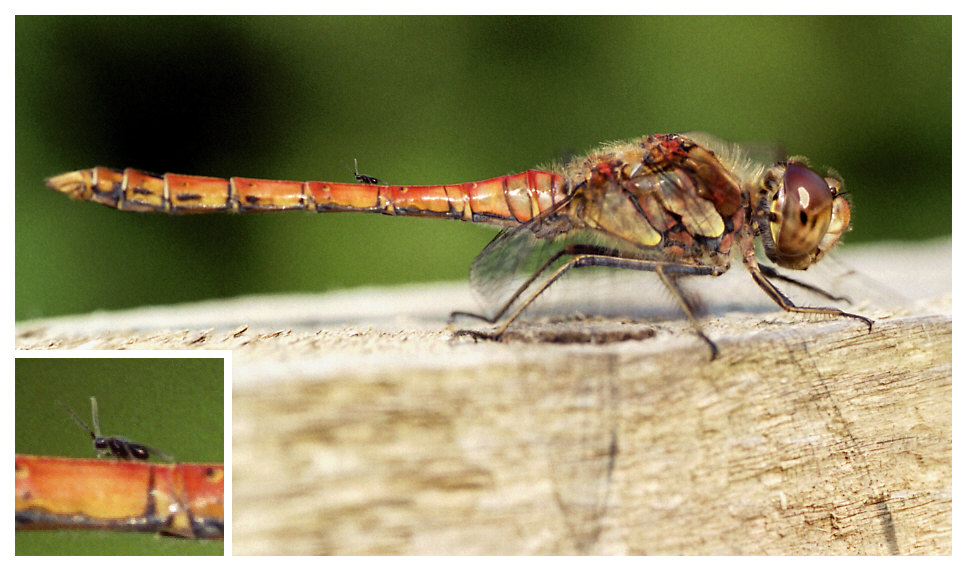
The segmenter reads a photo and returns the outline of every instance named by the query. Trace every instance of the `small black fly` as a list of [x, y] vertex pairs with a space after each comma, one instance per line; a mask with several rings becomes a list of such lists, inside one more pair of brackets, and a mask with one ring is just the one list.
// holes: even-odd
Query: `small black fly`
[[172, 459], [171, 455], [156, 449], [128, 440], [123, 437], [116, 436], [106, 437], [101, 435], [99, 425], [96, 397], [91, 396], [91, 400], [93, 423], [94, 429], [92, 430], [86, 425], [74, 411], [62, 403], [58, 402], [61, 407], [65, 409], [84, 430], [89, 433], [96, 453], [99, 459], [105, 456], [125, 460], [148, 461], [153, 456], [158, 456], [167, 459]]
[[375, 185], [379, 184], [382, 182], [380, 179], [364, 174], [358, 172], [358, 164], [357, 159], [354, 158], [354, 174], [355, 180], [364, 184]]

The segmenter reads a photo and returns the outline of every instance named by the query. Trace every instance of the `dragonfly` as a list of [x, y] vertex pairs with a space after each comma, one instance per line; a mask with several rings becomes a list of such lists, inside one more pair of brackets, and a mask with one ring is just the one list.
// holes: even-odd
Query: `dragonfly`
[[148, 461], [152, 456], [157, 456], [171, 460], [172, 455], [145, 445], [133, 442], [123, 437], [117, 436], [106, 437], [101, 435], [99, 426], [97, 401], [95, 397], [91, 396], [92, 417], [94, 430], [87, 426], [74, 411], [62, 403], [58, 402], [73, 418], [77, 424], [90, 434], [94, 449], [99, 459], [106, 456], [122, 460]]
[[190, 539], [222, 539], [224, 535], [224, 466], [220, 464], [161, 464], [138, 461], [107, 462], [99, 459], [81, 459], [16, 454], [15, 459], [15, 495], [16, 529], [20, 531], [63, 529], [94, 529], [116, 531], [150, 532]]
[[[760, 243], [768, 260], [787, 270], [804, 270], [818, 262], [837, 245], [850, 227], [851, 210], [840, 177], [834, 172], [820, 174], [802, 157], [795, 156], [770, 164], [754, 160], [742, 147], [703, 133], [652, 134], [629, 142], [609, 144], [561, 165], [473, 182], [442, 185], [390, 185], [356, 171], [357, 183], [219, 178], [98, 167], [66, 173], [46, 179], [47, 185], [76, 199], [96, 202], [119, 210], [182, 213], [306, 210], [321, 212], [367, 212], [391, 215], [445, 218], [503, 227], [471, 265], [471, 284], [498, 308], [491, 315], [456, 311], [451, 317], [473, 317], [497, 326], [493, 331], [459, 330], [455, 333], [479, 340], [501, 340], [512, 323], [549, 287], [570, 270], [583, 267], [603, 267], [653, 272], [676, 301], [700, 339], [710, 347], [712, 360], [719, 354], [716, 344], [705, 335], [697, 316], [701, 305], [680, 286], [683, 277], [718, 276], [729, 270], [733, 258], [741, 260], [756, 285], [784, 311], [856, 319], [872, 330], [873, 320], [830, 306], [797, 305], [777, 288], [773, 280], [800, 286], [835, 302], [847, 300], [783, 274], [756, 259], [756, 243]], [[516, 275], [527, 278], [498, 305], [493, 292], [509, 291]]]

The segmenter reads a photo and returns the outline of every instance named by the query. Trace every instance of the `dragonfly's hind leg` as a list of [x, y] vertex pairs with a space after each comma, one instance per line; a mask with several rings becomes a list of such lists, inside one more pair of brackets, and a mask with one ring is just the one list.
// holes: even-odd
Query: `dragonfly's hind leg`
[[454, 320], [459, 317], [468, 317], [478, 319], [486, 322], [492, 324], [496, 323], [509, 309], [530, 285], [557, 260], [565, 254], [565, 250], [561, 250], [553, 255], [547, 260], [514, 292], [503, 306], [491, 317], [481, 314], [471, 312], [459, 311], [454, 311], [450, 313], [449, 323], [453, 323]]
[[[533, 301], [568, 270], [575, 267], [580, 267], [582, 261], [594, 255], [579, 255], [553, 272], [549, 278], [512, 313], [495, 332], [489, 333], [470, 330], [459, 330], [454, 333], [458, 336], [469, 336], [477, 340], [483, 339], [490, 340], [499, 340], [507, 329]], [[492, 319], [481, 316], [459, 312], [455, 312], [451, 315], [472, 315], [481, 318], [490, 323], [496, 323], [509, 309], [528, 287], [559, 258], [570, 253], [570, 246], [556, 253], [541, 265], [516, 291]]]
[[721, 268], [705, 266], [694, 266], [647, 261], [618, 256], [616, 251], [588, 245], [576, 245], [576, 247], [563, 249], [542, 265], [515, 293], [494, 319], [484, 318], [488, 322], [494, 323], [533, 282], [558, 258], [566, 254], [575, 255], [574, 258], [553, 272], [550, 277], [511, 314], [496, 331], [490, 333], [468, 330], [455, 331], [456, 336], [469, 336], [475, 339], [499, 340], [509, 327], [529, 305], [568, 270], [579, 267], [598, 266], [657, 272], [664, 283], [676, 298], [688, 317], [697, 334], [712, 350], [711, 360], [718, 355], [717, 347], [704, 333], [694, 314], [693, 305], [678, 286], [674, 277], [686, 275], [716, 275], [722, 272]]
[[[497, 312], [491, 317], [481, 314], [471, 312], [455, 311], [450, 314], [449, 323], [453, 322], [458, 317], [468, 317], [478, 319], [491, 324], [497, 323], [509, 310], [532, 284], [556, 262], [562, 257], [567, 256], [590, 255], [600, 255], [617, 257], [618, 252], [612, 249], [583, 244], [570, 244], [550, 257], [522, 283]], [[557, 278], [553, 277], [542, 286], [537, 294], [533, 295], [521, 308], [522, 311], [528, 305]], [[468, 336], [470, 332], [457, 332]]]

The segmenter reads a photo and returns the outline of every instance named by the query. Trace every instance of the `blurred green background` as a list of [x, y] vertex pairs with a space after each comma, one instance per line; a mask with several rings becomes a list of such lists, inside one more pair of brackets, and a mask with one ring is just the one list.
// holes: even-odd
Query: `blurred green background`
[[17, 17], [16, 26], [16, 319], [258, 293], [327, 290], [361, 285], [465, 279], [470, 262], [496, 231], [456, 222], [351, 214], [282, 213], [185, 217], [123, 213], [92, 204], [73, 202], [43, 186], [45, 176], [98, 165], [204, 175], [352, 181], [352, 159], [358, 158], [361, 171], [397, 184], [453, 183], [514, 173], [605, 142], [657, 132], [704, 130], [733, 141], [773, 142], [842, 173], [854, 200], [854, 228], [847, 242], [922, 239], [951, 234], [952, 19], [948, 17], [503, 17], [432, 17], [157, 18]]
[[[224, 457], [224, 359], [204, 358], [204, 353], [193, 353], [191, 358], [17, 358], [15, 374], [15, 450], [17, 454], [50, 455], [84, 458], [96, 458], [90, 438], [56, 402], [61, 401], [75, 411], [88, 426], [92, 426], [89, 396], [97, 396], [101, 431], [106, 436], [121, 436], [172, 454], [176, 462], [221, 463]], [[220, 541], [189, 541], [150, 534], [91, 531], [32, 531], [16, 533], [16, 554], [146, 554], [163, 555], [186, 554], [222, 554], [224, 546]]]

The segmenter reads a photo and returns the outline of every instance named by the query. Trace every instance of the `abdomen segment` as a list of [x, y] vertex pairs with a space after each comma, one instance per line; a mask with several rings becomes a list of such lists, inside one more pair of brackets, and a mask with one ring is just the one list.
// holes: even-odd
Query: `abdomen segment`
[[481, 181], [447, 185], [409, 186], [322, 182], [277, 181], [234, 177], [229, 179], [173, 174], [158, 175], [130, 168], [124, 170], [97, 167], [67, 173], [47, 179], [48, 186], [78, 199], [95, 202], [120, 210], [162, 212], [171, 214], [292, 210], [313, 210], [319, 212], [370, 212], [394, 215], [440, 217], [503, 225], [514, 225], [528, 221], [565, 198], [565, 183], [561, 175], [535, 170]]

